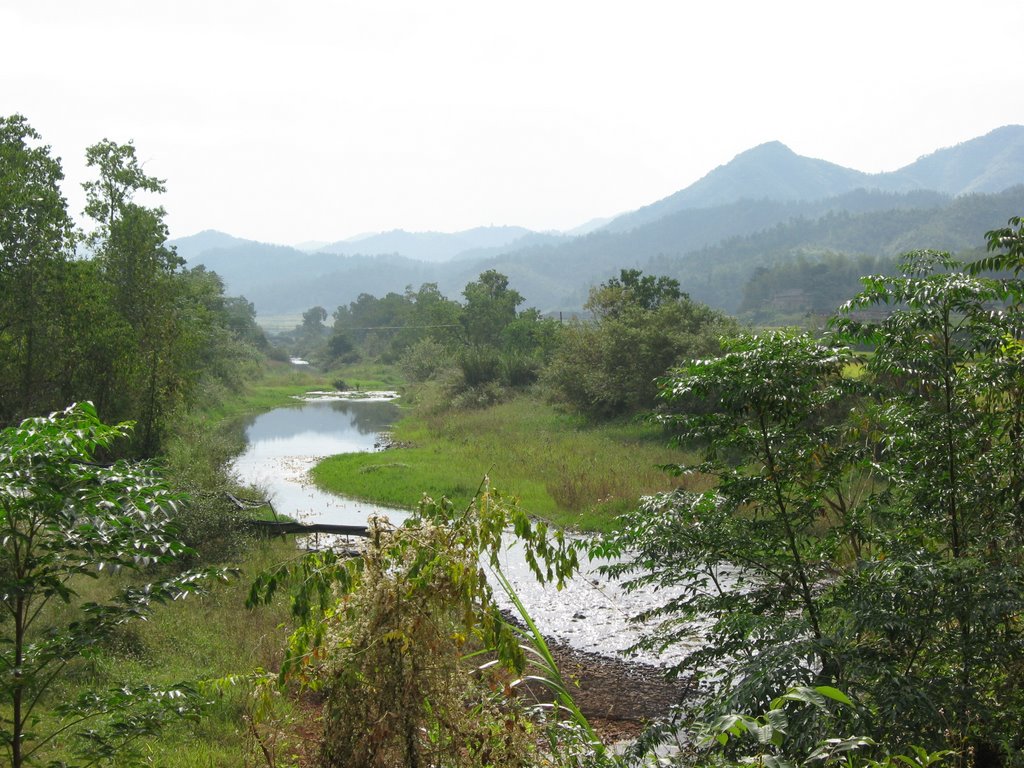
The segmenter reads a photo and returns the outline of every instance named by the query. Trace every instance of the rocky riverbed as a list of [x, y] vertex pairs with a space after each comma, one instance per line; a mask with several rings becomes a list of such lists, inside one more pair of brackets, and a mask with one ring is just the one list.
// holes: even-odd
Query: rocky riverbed
[[625, 659], [618, 659], [579, 650], [563, 643], [554, 642], [549, 646], [564, 679], [570, 683], [573, 698], [606, 743], [610, 743], [636, 737], [647, 724], [667, 716], [672, 706], [686, 701], [694, 695], [693, 687], [688, 680], [666, 680], [663, 668]]

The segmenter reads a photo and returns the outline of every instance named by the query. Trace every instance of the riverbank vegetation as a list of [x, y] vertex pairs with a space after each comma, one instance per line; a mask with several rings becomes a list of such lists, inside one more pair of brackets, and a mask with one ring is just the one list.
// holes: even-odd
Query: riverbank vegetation
[[[661, 379], [659, 420], [686, 452], [670, 469], [680, 487], [648, 496], [636, 510], [614, 521], [615, 532], [594, 540], [591, 555], [635, 555], [632, 561], [611, 569], [637, 587], [671, 588], [675, 596], [653, 615], [666, 620], [662, 630], [645, 643], [652, 650], [687, 639], [694, 619], [711, 619], [702, 642], [677, 670], [707, 682], [703, 716], [712, 719], [729, 712], [778, 712], [776, 696], [792, 685], [833, 692], [847, 709], [809, 706], [798, 713], [778, 758], [805, 760], [841, 727], [908, 753], [919, 746], [965, 765], [1017, 764], [1022, 747], [1013, 724], [1022, 712], [1017, 660], [1024, 655], [1024, 636], [1019, 631], [1024, 540], [1021, 536], [1021, 353], [1024, 251], [1019, 219], [987, 236], [991, 256], [967, 264], [942, 253], [914, 252], [903, 257], [895, 275], [864, 278], [862, 291], [841, 308], [824, 337], [785, 331], [739, 334]], [[529, 397], [506, 383], [471, 415], [462, 406], [446, 421], [444, 407], [416, 418], [423, 447], [324, 465], [320, 471], [383, 472], [393, 483], [430, 465], [431, 447], [439, 484], [448, 492], [469, 493], [469, 481], [451, 472], [450, 465], [480, 466], [482, 453], [520, 462], [516, 446], [545, 442], [544, 421], [565, 427], [610, 422], [593, 397], [576, 397], [543, 366]], [[473, 390], [464, 372], [432, 377], [452, 398]], [[602, 315], [587, 329], [557, 330], [545, 366], [558, 360], [559, 339], [601, 331]], [[600, 309], [599, 299], [640, 276], [625, 274], [593, 292], [591, 306]], [[543, 394], [577, 413], [546, 410], [534, 398]], [[479, 434], [509, 436], [502, 446]], [[513, 420], [524, 425], [524, 433], [504, 429]], [[598, 469], [597, 483], [615, 475]]]
[[[508, 523], [533, 547], [540, 577], [567, 578], [582, 553], [533, 517], [601, 533], [582, 545], [590, 555], [625, 557], [609, 571], [669, 597], [652, 615], [665, 623], [644, 643], [655, 650], [688, 640], [699, 618], [701, 640], [675, 671], [702, 683], [702, 700], [653, 734], [676, 738], [703, 717], [711, 749], [689, 748], [675, 763], [732, 764], [746, 751], [743, 733], [757, 735], [759, 764], [872, 766], [898, 751], [913, 765], [1021, 766], [1024, 704], [1024, 232], [1019, 218], [988, 235], [989, 256], [965, 263], [945, 253], [911, 252], [888, 274], [868, 277], [822, 332], [741, 332], [735, 321], [690, 300], [677, 281], [627, 269], [591, 290], [585, 318], [554, 319], [527, 308], [506, 275], [486, 270], [453, 301], [432, 286], [305, 313], [301, 325], [272, 348], [243, 298], [226, 297], [216, 274], [184, 267], [166, 241], [163, 209], [139, 203], [164, 187], [144, 172], [132, 146], [103, 140], [87, 150], [89, 232], [76, 232], [59, 189], [61, 167], [23, 117], [0, 119], [0, 529], [0, 697], [0, 743], [15, 764], [294, 765], [319, 760], [320, 765], [618, 765], [583, 723], [565, 743], [557, 722], [540, 745], [533, 715], [509, 695], [524, 667], [520, 639], [495, 611], [479, 558], [493, 553]], [[411, 525], [397, 532], [375, 523], [367, 556], [296, 554], [294, 544], [261, 542], [248, 535], [224, 465], [239, 445], [224, 422], [326, 385], [339, 390], [403, 387], [410, 410], [385, 453], [329, 459], [315, 470], [318, 483], [403, 507], [423, 502]], [[307, 355], [318, 370], [284, 363], [289, 353]], [[271, 599], [291, 589], [289, 610]], [[496, 650], [497, 665], [474, 661]], [[483, 477], [511, 493], [500, 498]]]
[[314, 480], [322, 487], [391, 506], [408, 507], [425, 492], [438, 497], [446, 496], [461, 504], [469, 503], [486, 475], [497, 486], [519, 498], [523, 508], [559, 526], [585, 530], [607, 530], [617, 516], [631, 509], [644, 493], [675, 488], [679, 483], [659, 468], [665, 458], [663, 429], [638, 421], [624, 421], [609, 425], [593, 425], [580, 416], [562, 413], [534, 395], [522, 393], [487, 408], [455, 412], [437, 403], [440, 392], [419, 390], [419, 400], [393, 430], [392, 439], [401, 447], [379, 453], [338, 455], [322, 461], [313, 471]]

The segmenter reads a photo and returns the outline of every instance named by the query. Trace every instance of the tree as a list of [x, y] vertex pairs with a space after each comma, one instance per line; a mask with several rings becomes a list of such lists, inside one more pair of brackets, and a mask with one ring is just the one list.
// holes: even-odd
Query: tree
[[494, 270], [488, 270], [480, 274], [477, 280], [467, 284], [462, 292], [466, 302], [463, 309], [462, 320], [465, 336], [471, 344], [499, 347], [503, 330], [517, 318], [517, 308], [524, 300], [520, 293], [509, 287], [508, 277]]
[[59, 325], [54, 321], [60, 306], [60, 287], [65, 284], [67, 261], [73, 245], [73, 229], [59, 185], [63, 177], [59, 160], [52, 157], [48, 146], [39, 146], [40, 136], [21, 115], [0, 118], [0, 352], [0, 424], [8, 423], [48, 405], [55, 385], [56, 357], [61, 346]]
[[[1024, 635], [1017, 624], [1024, 604], [1021, 510], [1024, 446], [1024, 372], [1019, 342], [1024, 328], [1020, 307], [1024, 286], [1019, 279], [981, 276], [987, 264], [1004, 269], [1015, 267], [1013, 231], [989, 233], [990, 250], [1006, 246], [1006, 253], [984, 260], [970, 269], [946, 253], [919, 251], [905, 255], [897, 275], [864, 277], [864, 290], [844, 306], [836, 325], [852, 342], [872, 344], [874, 355], [865, 363], [881, 391], [874, 417], [884, 438], [876, 464], [886, 484], [885, 528], [878, 538], [887, 558], [862, 569], [850, 595], [860, 598], [853, 616], [862, 635], [873, 638], [879, 653], [902, 660], [901, 674], [907, 685], [926, 687], [931, 698], [946, 702], [950, 745], [959, 751], [993, 745], [1011, 724], [1004, 720], [1007, 701], [1022, 702], [1019, 675], [1008, 667], [1024, 653]], [[928, 729], [931, 706], [915, 712], [902, 711], [889, 726], [910, 731]], [[887, 307], [884, 318], [874, 320], [862, 310]], [[879, 626], [901, 626], [900, 637], [879, 631]], [[881, 674], [867, 668], [862, 675]]]
[[[693, 361], [671, 371], [662, 381], [662, 395], [674, 412], [662, 417], [685, 446], [700, 446], [701, 461], [672, 467], [676, 475], [712, 479], [712, 489], [702, 493], [681, 490], [645, 499], [639, 511], [624, 518], [621, 530], [604, 541], [610, 552], [635, 554], [609, 571], [630, 577], [630, 589], [649, 584], [676, 589], [679, 595], [652, 615], [672, 618], [652, 645], [682, 641], [691, 630], [677, 619], [710, 618], [703, 642], [685, 657], [683, 668], [699, 677], [709, 673], [726, 708], [761, 708], [789, 684], [835, 684], [838, 673], [825, 582], [841, 552], [862, 549], [853, 526], [861, 483], [853, 470], [857, 451], [846, 443], [840, 407], [849, 390], [841, 375], [850, 351], [818, 342], [805, 335], [781, 331], [726, 339], [721, 357]], [[821, 539], [813, 534], [825, 526], [842, 535]], [[697, 401], [704, 405], [697, 410], [686, 407]]]
[[134, 193], [162, 191], [163, 182], [144, 173], [131, 144], [121, 145], [105, 140], [87, 150], [89, 166], [97, 168], [99, 179], [86, 183], [88, 213], [95, 218], [95, 228], [87, 239], [93, 258], [74, 258], [75, 234], [60, 190], [61, 166], [23, 117], [0, 118], [0, 425], [12, 424], [29, 415], [52, 410], [75, 400], [91, 400], [108, 419], [135, 418], [134, 453], [153, 456], [162, 442], [172, 410], [189, 399], [201, 379], [212, 376], [230, 384], [253, 357], [252, 345], [261, 343], [248, 302], [229, 311], [222, 284], [212, 273], [180, 271], [182, 261], [168, 245], [163, 209], [136, 204]]
[[118, 417], [134, 417], [138, 424], [136, 446], [141, 455], [154, 455], [160, 443], [169, 411], [184, 396], [187, 384], [184, 367], [177, 364], [183, 317], [179, 304], [180, 281], [174, 278], [184, 262], [166, 242], [168, 234], [162, 207], [146, 207], [133, 201], [137, 192], [162, 193], [165, 189], [163, 181], [144, 173], [132, 144], [118, 144], [106, 139], [86, 149], [87, 165], [96, 168], [100, 178], [83, 184], [87, 197], [86, 212], [97, 224], [87, 240], [100, 264], [102, 278], [110, 286], [115, 312], [131, 329], [116, 357], [116, 363], [96, 401]]
[[599, 318], [614, 317], [631, 308], [647, 311], [657, 310], [661, 306], [688, 298], [687, 294], [683, 293], [677, 280], [666, 276], [643, 275], [639, 269], [621, 269], [619, 277], [612, 277], [591, 292], [586, 307]]
[[[104, 571], [124, 570], [141, 571], [152, 565], [171, 563], [187, 551], [172, 538], [169, 524], [174, 498], [149, 467], [119, 461], [107, 466], [96, 462], [97, 455], [128, 435], [128, 425], [102, 425], [93, 407], [86, 403], [71, 406], [62, 412], [27, 420], [0, 433], [0, 608], [9, 619], [1, 625], [4, 642], [0, 647], [0, 694], [6, 702], [0, 717], [0, 738], [15, 768], [36, 760], [55, 735], [99, 718], [107, 728], [91, 727], [78, 744], [82, 752], [95, 760], [116, 758], [121, 765], [131, 756], [124, 751], [132, 741], [151, 732], [169, 716], [195, 714], [197, 704], [186, 687], [163, 690], [145, 686], [88, 694], [59, 708], [66, 721], [58, 729], [47, 733], [35, 733], [36, 709], [43, 695], [70, 663], [103, 643], [120, 624], [144, 617], [152, 605], [189, 594], [215, 572], [182, 572], [155, 583], [122, 587], [107, 604], [82, 603], [75, 586], [81, 578], [101, 579]], [[53, 625], [48, 606], [57, 601], [77, 608], [71, 623]]]
[[735, 329], [735, 324], [720, 313], [690, 300], [671, 278], [644, 276], [637, 270], [622, 270], [621, 280], [614, 278], [592, 290], [587, 305], [594, 315], [593, 322], [572, 322], [564, 328], [544, 377], [560, 396], [582, 412], [597, 418], [609, 418], [655, 406], [657, 392], [656, 379], [686, 358], [713, 353], [718, 349], [718, 336]]
[[131, 205], [134, 194], [139, 191], [162, 193], [166, 191], [165, 181], [147, 175], [139, 163], [133, 143], [117, 144], [107, 138], [88, 148], [86, 153], [87, 167], [97, 167], [100, 179], [82, 184], [87, 194], [86, 215], [98, 222], [106, 230], [98, 233], [100, 237], [109, 236], [109, 230]]

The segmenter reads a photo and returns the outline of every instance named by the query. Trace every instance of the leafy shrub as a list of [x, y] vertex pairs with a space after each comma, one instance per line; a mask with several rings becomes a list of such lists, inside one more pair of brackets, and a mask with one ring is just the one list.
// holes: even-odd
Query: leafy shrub
[[486, 408], [509, 399], [510, 393], [496, 381], [491, 381], [485, 384], [470, 388], [459, 388], [447, 399], [445, 407], [453, 408], [457, 410], [466, 409], [479, 409]]
[[[186, 549], [173, 537], [169, 513], [176, 499], [150, 466], [121, 461], [105, 466], [95, 459], [129, 434], [129, 425], [104, 426], [92, 405], [86, 403], [0, 431], [0, 606], [9, 620], [0, 631], [0, 666], [17, 672], [0, 677], [3, 716], [0, 720], [0, 740], [13, 768], [42, 762], [43, 750], [55, 735], [65, 732], [76, 737], [74, 747], [88, 765], [117, 761], [127, 765], [134, 756], [133, 743], [140, 737], [156, 733], [165, 723], [180, 716], [197, 717], [200, 702], [194, 691], [182, 684], [166, 691], [147, 685], [86, 693], [55, 708], [63, 721], [50, 732], [39, 729], [37, 705], [70, 665], [99, 644], [138, 650], [138, 644], [124, 624], [145, 618], [155, 604], [182, 597], [197, 590], [205, 579], [223, 572], [163, 572], [164, 580], [142, 585], [122, 582], [105, 582], [112, 596], [98, 603], [79, 594], [83, 578], [101, 578], [112, 570], [140, 572], [157, 565], [173, 566]], [[68, 620], [45, 626], [53, 617], [45, 608], [63, 603]]]
[[409, 381], [419, 383], [435, 378], [441, 370], [445, 370], [451, 366], [451, 355], [447, 347], [430, 337], [420, 340], [407, 349], [402, 355], [399, 364], [403, 372]]
[[556, 350], [543, 373], [545, 384], [563, 400], [593, 418], [608, 418], [655, 407], [658, 390], [656, 380], [684, 359], [717, 353], [719, 336], [736, 329], [735, 323], [720, 313], [690, 300], [668, 281], [664, 286], [652, 278], [639, 278], [639, 272], [625, 270], [627, 289], [617, 279], [593, 290], [587, 306], [595, 314], [592, 322], [575, 321], [563, 327]]
[[531, 385], [538, 379], [540, 365], [528, 355], [512, 352], [501, 355], [499, 359], [501, 381], [506, 385], [512, 387], [521, 387]]
[[479, 345], [464, 348], [458, 356], [458, 365], [462, 373], [463, 385], [467, 388], [475, 388], [498, 380], [501, 372], [501, 361], [498, 351], [494, 348]]
[[511, 693], [512, 678], [521, 676], [527, 660], [513, 628], [501, 618], [481, 563], [498, 568], [504, 530], [513, 526], [521, 538], [536, 576], [561, 583], [579, 564], [563, 537], [548, 538], [546, 528], [534, 525], [525, 514], [486, 489], [465, 509], [424, 498], [417, 515], [396, 529], [380, 518], [371, 518], [367, 548], [359, 559], [342, 559], [330, 552], [314, 553], [260, 577], [253, 587], [250, 604], [269, 600], [280, 587], [293, 586], [293, 610], [303, 623], [291, 638], [282, 678], [324, 688], [326, 700], [320, 765], [365, 768], [440, 765], [462, 768], [539, 765], [523, 705]]

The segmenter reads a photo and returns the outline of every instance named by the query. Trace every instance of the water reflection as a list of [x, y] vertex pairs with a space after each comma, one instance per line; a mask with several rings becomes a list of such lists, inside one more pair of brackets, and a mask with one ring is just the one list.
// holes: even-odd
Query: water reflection
[[290, 407], [277, 409], [247, 419], [244, 425], [249, 452], [262, 455], [275, 456], [309, 455], [326, 456], [341, 453], [372, 451], [378, 434], [390, 428], [398, 414], [398, 407], [392, 402], [368, 401], [316, 401]]
[[406, 512], [323, 492], [312, 484], [307, 472], [321, 459], [333, 454], [372, 451], [379, 433], [390, 428], [400, 412], [392, 401], [348, 401], [311, 402], [274, 410], [248, 418], [243, 424], [248, 447], [233, 463], [233, 471], [242, 483], [258, 486], [272, 501], [277, 512], [307, 522], [313, 521], [336, 524], [362, 525], [371, 514], [384, 514], [397, 523], [407, 516]]

